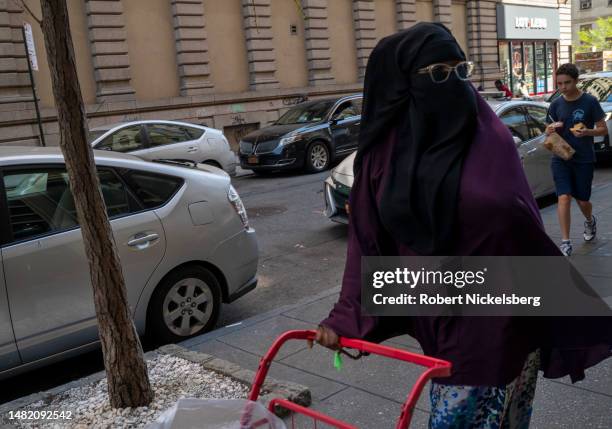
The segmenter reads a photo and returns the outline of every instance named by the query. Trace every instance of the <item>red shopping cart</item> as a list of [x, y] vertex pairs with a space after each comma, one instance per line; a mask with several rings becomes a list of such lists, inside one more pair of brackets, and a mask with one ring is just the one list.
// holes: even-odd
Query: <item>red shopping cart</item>
[[[361, 353], [369, 353], [416, 364], [426, 368], [417, 380], [401, 409], [396, 429], [405, 429], [409, 426], [417, 400], [426, 384], [431, 378], [448, 377], [451, 372], [451, 364], [446, 361], [386, 346], [355, 339], [341, 338], [339, 339], [340, 347], [357, 350]], [[314, 340], [316, 332], [311, 330], [295, 330], [286, 332], [277, 338], [260, 362], [248, 399], [253, 401], [257, 401], [264, 381], [273, 360], [281, 347], [289, 340]], [[299, 405], [284, 399], [277, 398], [270, 401], [268, 408], [273, 413], [277, 406], [311, 418], [315, 423], [320, 422], [339, 429], [357, 429], [355, 426], [308, 408]]]

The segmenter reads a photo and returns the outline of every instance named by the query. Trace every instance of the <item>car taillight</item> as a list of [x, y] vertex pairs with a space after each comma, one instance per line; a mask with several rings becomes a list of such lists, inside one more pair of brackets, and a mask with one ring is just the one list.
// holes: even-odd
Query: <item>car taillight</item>
[[246, 230], [249, 228], [247, 212], [241, 199], [239, 195], [235, 189], [231, 184], [228, 190], [228, 199], [236, 211], [240, 218]]

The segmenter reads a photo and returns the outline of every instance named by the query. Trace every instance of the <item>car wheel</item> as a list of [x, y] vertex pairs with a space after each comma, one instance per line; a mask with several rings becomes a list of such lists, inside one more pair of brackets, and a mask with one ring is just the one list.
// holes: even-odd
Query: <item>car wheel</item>
[[330, 162], [330, 152], [327, 146], [324, 142], [320, 141], [315, 141], [309, 145], [306, 154], [305, 167], [307, 172], [315, 173], [323, 171], [329, 168]]
[[221, 303], [221, 296], [219, 283], [215, 276], [207, 269], [197, 266], [190, 266], [180, 268], [163, 279], [154, 292], [149, 307], [148, 319], [150, 338], [156, 343], [161, 344], [178, 342], [211, 330], [215, 325], [219, 315]]

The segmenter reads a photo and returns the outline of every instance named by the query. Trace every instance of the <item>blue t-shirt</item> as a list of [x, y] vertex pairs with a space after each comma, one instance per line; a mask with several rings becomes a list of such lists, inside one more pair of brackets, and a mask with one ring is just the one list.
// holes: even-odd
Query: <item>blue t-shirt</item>
[[596, 122], [604, 119], [605, 115], [598, 100], [593, 96], [584, 92], [579, 98], [573, 101], [567, 101], [562, 95], [554, 100], [550, 105], [548, 112], [549, 121], [562, 121], [564, 124], [563, 128], [558, 128], [557, 131], [561, 137], [567, 141], [576, 151], [572, 159], [575, 163], [588, 163], [595, 162], [594, 139], [591, 135], [579, 138], [574, 136], [570, 129], [579, 123], [583, 123], [588, 129], [593, 129]]

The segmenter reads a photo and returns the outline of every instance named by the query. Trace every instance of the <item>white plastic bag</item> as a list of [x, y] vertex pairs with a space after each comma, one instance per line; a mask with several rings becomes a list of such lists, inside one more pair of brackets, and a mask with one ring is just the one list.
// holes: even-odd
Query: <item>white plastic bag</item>
[[161, 414], [156, 421], [147, 426], [147, 429], [277, 429], [287, 429], [283, 421], [270, 412], [260, 403], [241, 399], [233, 400], [212, 400], [189, 398], [178, 399], [174, 406]]

